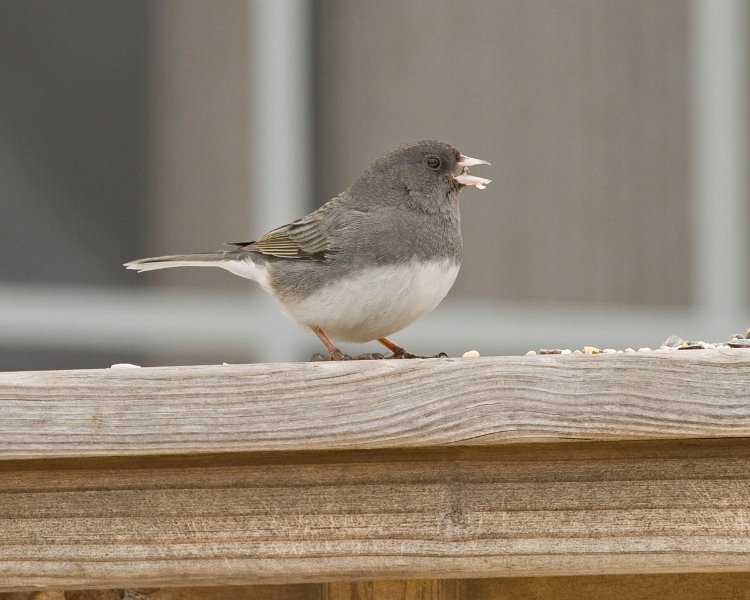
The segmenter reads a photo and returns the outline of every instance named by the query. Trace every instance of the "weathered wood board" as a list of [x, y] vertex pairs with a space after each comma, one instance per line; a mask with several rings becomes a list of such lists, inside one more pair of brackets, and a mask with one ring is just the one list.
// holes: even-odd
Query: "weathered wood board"
[[309, 584], [288, 590], [317, 594], [324, 583], [326, 597], [379, 597], [403, 579], [404, 597], [451, 597], [457, 589], [447, 579], [750, 571], [750, 352], [726, 349], [626, 355], [528, 357], [9, 373], [0, 373], [0, 590], [115, 588], [280, 584]]
[[407, 361], [380, 361], [65, 371], [0, 373], [0, 459], [253, 451], [323, 450], [549, 442], [726, 437], [750, 437], [750, 350], [720, 349], [620, 355], [504, 357]]
[[122, 590], [50, 590], [39, 592], [0, 592], [0, 600], [294, 600], [509, 600], [513, 599], [548, 600], [579, 600], [584, 597], [601, 600], [750, 600], [750, 573], [681, 573], [679, 574], [550, 577], [450, 580], [386, 580], [286, 585], [153, 588], [141, 588]]
[[750, 571], [750, 443], [745, 439], [543, 444], [423, 449], [246, 453], [180, 456], [0, 461], [0, 589], [101, 587], [108, 588], [322, 582], [365, 579], [417, 579], [598, 574]]

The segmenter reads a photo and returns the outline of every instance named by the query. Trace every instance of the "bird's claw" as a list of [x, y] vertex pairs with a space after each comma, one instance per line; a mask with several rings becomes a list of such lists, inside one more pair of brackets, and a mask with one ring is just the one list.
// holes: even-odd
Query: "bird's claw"
[[374, 353], [362, 354], [354, 356], [338, 351], [339, 352], [333, 352], [327, 355], [324, 355], [320, 353], [316, 353], [310, 358], [310, 362], [327, 361], [331, 362], [334, 361], [371, 360], [381, 360], [386, 358], [382, 353]]
[[429, 356], [414, 355], [414, 354], [405, 351], [398, 353], [394, 352], [394, 354], [387, 358], [394, 359], [416, 359], [439, 358], [448, 358], [448, 356], [445, 352], [441, 352], [435, 355]]
[[404, 350], [399, 352], [395, 352], [388, 358], [395, 359], [408, 359], [423, 358], [413, 354]]
[[310, 359], [311, 362], [328, 361], [326, 362], [339, 361], [366, 360], [390, 360], [413, 359], [440, 358], [448, 358], [447, 354], [443, 352], [430, 356], [425, 356], [415, 355], [406, 351], [400, 352], [396, 352], [387, 357], [380, 353], [366, 353], [353, 356], [337, 351], [326, 355], [319, 353], [313, 354]]

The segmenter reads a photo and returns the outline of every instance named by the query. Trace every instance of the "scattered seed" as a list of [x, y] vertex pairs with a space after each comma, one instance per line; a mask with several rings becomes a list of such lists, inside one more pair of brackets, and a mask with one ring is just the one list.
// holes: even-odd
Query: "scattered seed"
[[683, 343], [683, 339], [676, 335], [670, 335], [661, 345], [663, 346], [676, 347]]

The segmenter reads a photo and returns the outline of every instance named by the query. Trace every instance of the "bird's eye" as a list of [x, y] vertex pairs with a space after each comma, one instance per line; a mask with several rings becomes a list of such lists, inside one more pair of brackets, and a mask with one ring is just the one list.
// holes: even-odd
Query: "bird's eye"
[[431, 157], [427, 158], [426, 163], [428, 167], [434, 170], [438, 169], [441, 165], [441, 162], [439, 158], [432, 156], [434, 157]]

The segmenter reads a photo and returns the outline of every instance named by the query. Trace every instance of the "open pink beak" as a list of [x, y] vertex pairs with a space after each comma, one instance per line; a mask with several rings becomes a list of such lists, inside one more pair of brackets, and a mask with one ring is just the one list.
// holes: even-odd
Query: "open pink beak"
[[454, 179], [461, 184], [465, 186], [474, 186], [480, 189], [485, 189], [486, 187], [492, 180], [471, 175], [468, 172], [468, 167], [483, 164], [489, 165], [491, 164], [487, 161], [470, 157], [461, 154], [456, 166], [462, 167], [463, 171], [460, 175], [454, 176]]

